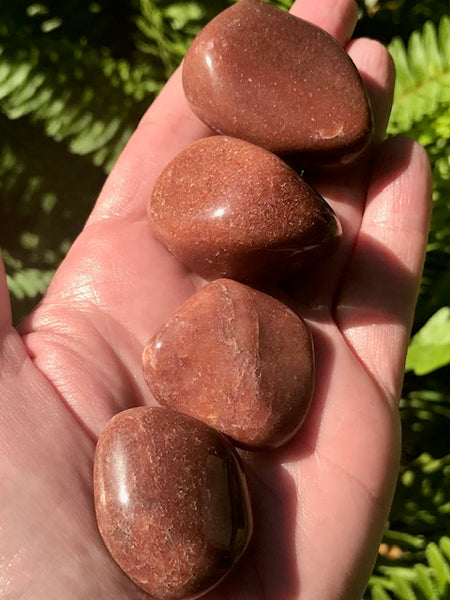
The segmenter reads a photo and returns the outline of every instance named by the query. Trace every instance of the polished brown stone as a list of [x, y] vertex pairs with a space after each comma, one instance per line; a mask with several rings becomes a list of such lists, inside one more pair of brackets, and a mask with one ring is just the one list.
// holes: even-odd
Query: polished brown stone
[[332, 247], [339, 233], [339, 226], [332, 210], [319, 194], [309, 187], [298, 174], [272, 153], [242, 140], [221, 136], [213, 136], [196, 142], [177, 155], [165, 168], [155, 184], [148, 210], [150, 222], [154, 233], [182, 263], [205, 278], [227, 277], [242, 281], [250, 281], [260, 277], [280, 278], [310, 263]]
[[186, 96], [196, 115], [217, 132], [247, 140], [279, 154], [299, 154], [305, 164], [349, 162], [368, 145], [372, 131], [371, 111], [362, 81], [355, 66], [343, 48], [328, 34], [316, 26], [258, 0], [243, 0], [224, 11], [209, 23], [194, 40], [184, 60], [183, 81]]
[[160, 600], [178, 600], [197, 597], [213, 587], [226, 575], [245, 550], [251, 533], [252, 521], [246, 483], [238, 456], [226, 438], [197, 420], [165, 408], [141, 407], [120, 412], [108, 423], [97, 444], [94, 467], [95, 508], [99, 530], [110, 553], [125, 573], [143, 590]]
[[314, 361], [311, 337], [308, 327], [296, 314], [276, 299], [232, 280], [219, 279], [203, 288], [183, 304], [146, 346], [143, 354], [144, 376], [153, 394], [160, 403], [199, 419], [229, 436], [238, 445], [252, 449], [267, 448], [280, 446], [295, 434], [303, 421], [309, 407], [314, 383]]

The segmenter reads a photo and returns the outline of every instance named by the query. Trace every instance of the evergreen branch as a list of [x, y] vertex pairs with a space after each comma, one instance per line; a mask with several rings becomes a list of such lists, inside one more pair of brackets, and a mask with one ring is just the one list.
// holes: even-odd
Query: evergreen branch
[[63, 141], [73, 154], [89, 156], [92, 162], [109, 170], [129, 137], [140, 116], [163, 84], [155, 79], [155, 72], [149, 64], [143, 64], [133, 68], [123, 59], [117, 60], [109, 55], [75, 45], [67, 41], [55, 43], [44, 36], [28, 48], [18, 48], [13, 44], [3, 45], [0, 49], [0, 111], [10, 119], [16, 119], [27, 116], [35, 123], [40, 123], [46, 135], [57, 141]]
[[46, 290], [54, 274], [54, 270], [43, 270], [30, 268], [19, 271], [12, 275], [6, 274], [8, 287], [10, 291], [16, 299], [21, 300], [25, 298], [35, 298], [45, 293]]
[[416, 31], [412, 33], [406, 48], [400, 38], [396, 38], [388, 45], [395, 63], [397, 75], [393, 109], [389, 125], [389, 133], [408, 132], [415, 123], [436, 112], [441, 106], [448, 107], [450, 100], [450, 16], [443, 16], [439, 24], [438, 30], [431, 22], [426, 22], [421, 32]]
[[450, 538], [445, 536], [440, 539], [439, 543], [431, 542], [425, 547], [424, 562], [415, 564], [409, 567], [397, 566], [379, 566], [379, 574], [371, 577], [365, 598], [372, 600], [446, 600], [450, 597]]

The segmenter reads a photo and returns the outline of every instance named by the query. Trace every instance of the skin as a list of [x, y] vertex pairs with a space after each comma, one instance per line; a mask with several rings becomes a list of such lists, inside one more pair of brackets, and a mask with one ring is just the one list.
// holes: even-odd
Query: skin
[[[376, 125], [376, 142], [370, 155], [348, 170], [310, 179], [336, 210], [345, 230], [340, 252], [290, 286], [292, 301], [311, 326], [316, 349], [317, 383], [312, 408], [303, 429], [291, 443], [277, 452], [244, 455], [255, 509], [255, 537], [247, 555], [223, 584], [205, 597], [209, 600], [357, 600], [365, 589], [387, 518], [398, 471], [400, 434], [397, 404], [401, 388], [404, 361], [422, 267], [430, 209], [430, 173], [425, 151], [405, 137], [382, 141], [391, 104], [394, 77], [392, 63], [382, 45], [367, 39], [348, 42], [356, 20], [356, 6], [349, 0], [296, 1], [291, 11], [325, 28], [346, 47], [363, 76], [372, 99]], [[88, 222], [59, 269], [43, 301], [16, 331], [12, 326], [5, 276], [1, 271], [0, 296], [0, 474], [2, 485], [0, 512], [0, 586], [2, 597], [41, 600], [132, 600], [148, 597], [131, 583], [106, 552], [95, 524], [92, 495], [92, 462], [97, 437], [109, 419], [124, 408], [153, 403], [141, 373], [141, 350], [148, 338], [203, 282], [186, 270], [151, 237], [145, 217], [146, 203], [155, 179], [167, 161], [188, 144], [210, 133], [187, 108], [177, 72], [143, 118], [107, 181]]]

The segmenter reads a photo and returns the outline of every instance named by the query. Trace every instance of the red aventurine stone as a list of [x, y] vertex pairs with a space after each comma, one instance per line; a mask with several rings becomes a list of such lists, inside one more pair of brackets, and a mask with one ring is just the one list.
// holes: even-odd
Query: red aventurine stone
[[205, 278], [227, 277], [243, 281], [250, 281], [262, 276], [280, 278], [316, 260], [322, 254], [331, 249], [340, 232], [338, 223], [332, 210], [319, 194], [309, 187], [298, 174], [272, 153], [242, 140], [221, 136], [213, 136], [194, 143], [178, 154], [165, 168], [155, 184], [148, 210], [149, 218], [154, 234], [184, 264]]
[[349, 162], [368, 145], [372, 132], [372, 116], [364, 86], [356, 68], [344, 49], [326, 32], [314, 25], [258, 0], [243, 0], [217, 16], [197, 36], [185, 57], [183, 69], [183, 83], [186, 96], [194, 112], [208, 125], [220, 133], [241, 138], [280, 154], [298, 153], [305, 164]]
[[232, 280], [220, 279], [206, 286], [185, 302], [145, 347], [143, 355], [144, 376], [151, 391], [160, 403], [199, 419], [229, 436], [238, 445], [252, 449], [276, 447], [284, 443], [296, 433], [303, 421], [309, 407], [314, 385], [314, 361], [311, 337], [308, 327], [296, 314], [276, 299]]
[[226, 438], [197, 420], [165, 408], [142, 407], [127, 410], [115, 416], [102, 433], [97, 444], [94, 466], [95, 507], [99, 530], [110, 553], [125, 573], [145, 591], [160, 600], [175, 600], [198, 597], [216, 585], [229, 571], [245, 550], [251, 534], [252, 522], [246, 483], [238, 456]]

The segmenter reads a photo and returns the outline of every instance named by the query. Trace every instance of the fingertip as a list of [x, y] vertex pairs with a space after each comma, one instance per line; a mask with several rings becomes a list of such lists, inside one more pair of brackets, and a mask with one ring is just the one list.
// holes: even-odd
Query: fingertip
[[352, 35], [358, 19], [358, 6], [354, 0], [296, 0], [290, 10], [291, 14], [308, 21], [322, 28], [335, 38], [344, 47]]

